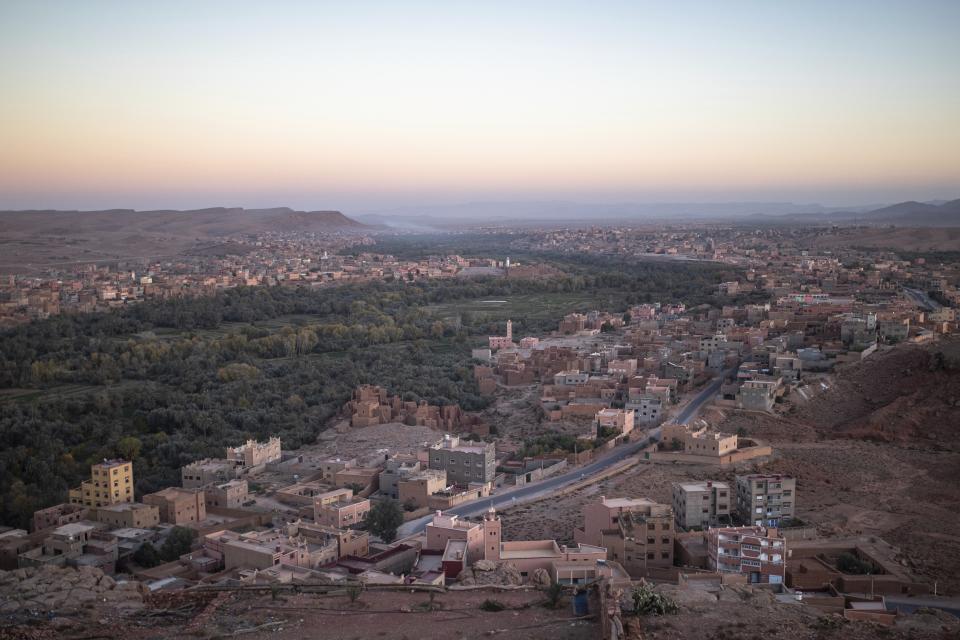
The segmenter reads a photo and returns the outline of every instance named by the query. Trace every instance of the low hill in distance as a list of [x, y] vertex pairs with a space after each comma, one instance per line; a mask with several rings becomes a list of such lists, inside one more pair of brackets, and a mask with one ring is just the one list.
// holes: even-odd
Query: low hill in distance
[[912, 201], [903, 202], [869, 212], [862, 215], [863, 219], [873, 222], [888, 222], [905, 225], [932, 226], [960, 226], [960, 198], [940, 204], [926, 203]]
[[347, 217], [337, 211], [296, 211], [289, 208], [253, 209], [216, 207], [212, 208], [185, 211], [171, 210], [140, 211], [121, 209], [94, 211], [61, 211], [41, 210], [0, 212], [0, 217], [6, 233], [40, 235], [70, 235], [76, 233], [136, 233], [161, 234], [170, 236], [215, 237], [272, 231], [324, 232], [364, 228], [363, 224]]
[[0, 212], [0, 273], [39, 273], [45, 268], [80, 263], [113, 261], [127, 259], [169, 259], [179, 255], [234, 255], [248, 251], [236, 242], [222, 242], [232, 236], [257, 235], [267, 232], [302, 232], [306, 233], [363, 232], [371, 228], [336, 211], [298, 211], [288, 208], [253, 209], [217, 207], [187, 211], [169, 210], [139, 211], [124, 209], [89, 211], [37, 210]]

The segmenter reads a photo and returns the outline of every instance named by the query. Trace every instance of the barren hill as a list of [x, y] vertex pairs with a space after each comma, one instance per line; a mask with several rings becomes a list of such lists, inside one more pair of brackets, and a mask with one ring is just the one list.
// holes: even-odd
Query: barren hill
[[254, 209], [218, 207], [186, 211], [170, 210], [140, 211], [118, 209], [95, 211], [0, 211], [0, 272], [28, 272], [52, 265], [71, 263], [150, 257], [171, 257], [186, 251], [196, 252], [198, 241], [207, 244], [222, 238], [239, 235], [252, 235], [268, 232], [302, 232], [307, 233], [360, 232], [368, 227], [336, 211], [296, 211], [288, 208]]
[[308, 232], [321, 232], [364, 228], [363, 224], [349, 218], [337, 211], [295, 211], [289, 208], [253, 209], [217, 207], [204, 209], [183, 211], [173, 210], [140, 211], [128, 210], [76, 211], [12, 211], [0, 212], [0, 217], [6, 232], [15, 234], [68, 235], [72, 233], [155, 233], [173, 236], [214, 237], [269, 231], [298, 230]]

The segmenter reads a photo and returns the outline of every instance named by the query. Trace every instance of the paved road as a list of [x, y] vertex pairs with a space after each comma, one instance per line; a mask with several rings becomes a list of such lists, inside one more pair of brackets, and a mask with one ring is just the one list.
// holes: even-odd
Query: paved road
[[888, 595], [884, 597], [887, 609], [892, 611], [899, 610], [904, 613], [913, 613], [917, 609], [922, 607], [933, 608], [937, 608], [950, 613], [955, 616], [960, 617], [960, 598], [954, 598], [931, 596], [912, 597], [897, 595]]
[[[618, 446], [609, 453], [586, 465], [513, 490], [493, 495], [488, 498], [468, 503], [446, 510], [445, 514], [454, 514], [462, 517], [480, 515], [490, 507], [508, 506], [519, 501], [551, 493], [565, 485], [594, 475], [637, 453], [651, 442], [660, 439], [661, 427], [646, 430], [647, 438]], [[722, 384], [724, 376], [720, 376], [688, 402], [672, 422], [684, 424], [695, 416], [706, 402], [712, 399]], [[404, 524], [398, 531], [398, 538], [422, 532], [433, 516], [426, 516]]]
[[913, 289], [904, 287], [904, 290], [910, 298], [911, 298], [920, 306], [926, 310], [931, 311], [935, 311], [940, 309], [942, 305], [933, 300], [926, 292], [917, 289]]

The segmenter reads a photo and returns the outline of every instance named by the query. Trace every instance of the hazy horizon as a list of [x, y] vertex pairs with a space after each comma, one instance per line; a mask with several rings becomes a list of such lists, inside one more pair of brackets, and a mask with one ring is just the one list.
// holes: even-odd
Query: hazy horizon
[[858, 0], [845, 3], [813, 2], [795, 6], [763, 2], [591, 3], [558, 2], [476, 6], [442, 3], [274, 4], [238, 3], [6, 2], [0, 5], [0, 87], [0, 209], [198, 208], [212, 206], [284, 206], [360, 213], [404, 207], [434, 207], [481, 201], [670, 202], [795, 202], [838, 207], [914, 200], [951, 199], [960, 194], [960, 83], [960, 3], [943, 0], [909, 3]]

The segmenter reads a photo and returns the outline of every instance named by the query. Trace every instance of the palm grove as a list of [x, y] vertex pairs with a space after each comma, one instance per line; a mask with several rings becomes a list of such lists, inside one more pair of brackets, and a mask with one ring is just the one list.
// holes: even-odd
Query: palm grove
[[[359, 383], [380, 384], [410, 400], [424, 399], [433, 404], [459, 403], [466, 410], [482, 410], [489, 401], [478, 394], [471, 370], [470, 350], [480, 336], [497, 330], [498, 325], [485, 317], [438, 318], [429, 311], [430, 304], [545, 292], [614, 291], [623, 306], [652, 299], [705, 302], [714, 284], [729, 275], [716, 265], [637, 264], [614, 271], [594, 271], [537, 282], [493, 278], [381, 283], [315, 289], [280, 287], [236, 288], [211, 297], [177, 299], [138, 305], [109, 313], [60, 316], [22, 326], [0, 334], [0, 412], [0, 524], [26, 527], [34, 510], [65, 500], [68, 487], [78, 484], [94, 461], [118, 455], [135, 461], [137, 496], [179, 483], [179, 467], [198, 458], [221, 455], [224, 445], [279, 434], [288, 450], [316, 440]], [[530, 320], [514, 319], [518, 331], [537, 332], [555, 328], [555, 320]]]

